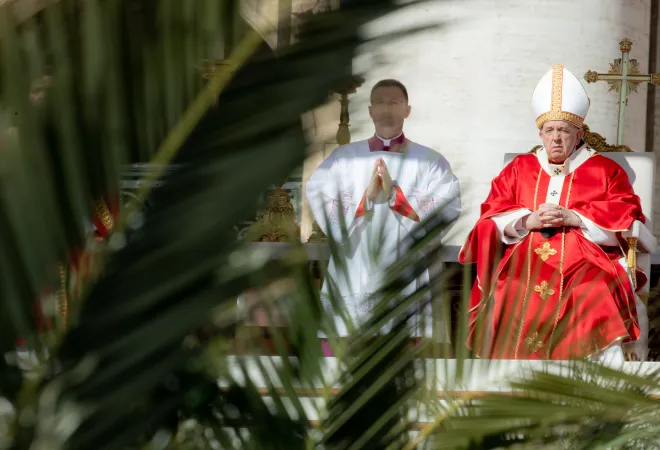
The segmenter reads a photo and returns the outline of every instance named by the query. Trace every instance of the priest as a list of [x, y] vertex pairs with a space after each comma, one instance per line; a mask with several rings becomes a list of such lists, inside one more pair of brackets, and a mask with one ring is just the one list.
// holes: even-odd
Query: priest
[[[643, 273], [630, 274], [625, 260], [626, 244], [619, 233], [629, 229], [635, 220], [644, 221], [639, 197], [634, 193], [626, 173], [617, 163], [586, 147], [583, 141], [582, 126], [591, 101], [577, 78], [561, 65], [555, 65], [539, 82], [532, 96], [532, 104], [543, 147], [532, 153], [517, 156], [493, 181], [489, 196], [481, 207], [481, 216], [458, 255], [460, 263], [476, 263], [477, 277], [471, 296], [468, 345], [479, 357], [499, 359], [569, 359], [585, 357], [604, 358], [610, 361], [624, 361], [622, 343], [637, 340], [640, 332], [631, 276], [646, 277]], [[638, 278], [637, 286], [643, 286], [646, 280]]]
[[[317, 168], [306, 184], [306, 193], [313, 215], [323, 232], [340, 244], [340, 260], [331, 260], [321, 294], [325, 304], [329, 309], [331, 292], [342, 300], [343, 313], [336, 317], [337, 332], [342, 336], [348, 333], [347, 321], [358, 326], [373, 307], [370, 303], [371, 295], [382, 285], [384, 269], [400, 256], [400, 244], [417, 223], [440, 207], [447, 221], [455, 220], [460, 212], [459, 183], [446, 159], [436, 151], [408, 139], [403, 132], [404, 122], [411, 112], [407, 89], [397, 80], [382, 80], [373, 87], [370, 97], [369, 113], [375, 127], [375, 133], [371, 138], [339, 147]], [[404, 294], [410, 294], [430, 279], [426, 272], [422, 277], [407, 287]], [[430, 314], [423, 314], [427, 318], [418, 331], [430, 336], [431, 330]]]

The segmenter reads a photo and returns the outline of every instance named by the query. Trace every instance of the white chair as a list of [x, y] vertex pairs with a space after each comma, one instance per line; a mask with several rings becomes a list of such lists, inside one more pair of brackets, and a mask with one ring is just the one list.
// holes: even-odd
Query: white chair
[[[590, 132], [585, 124], [585, 140], [590, 148], [615, 161], [626, 171], [635, 192], [640, 198], [643, 211], [646, 217], [646, 224], [636, 220], [630, 230], [621, 234], [628, 241], [629, 247], [627, 261], [632, 273], [639, 267], [647, 276], [647, 282], [637, 292], [640, 301], [637, 302], [641, 333], [639, 341], [631, 348], [626, 349], [627, 353], [635, 353], [638, 359], [646, 361], [648, 353], [648, 317], [646, 309], [650, 288], [651, 256], [656, 250], [657, 242], [652, 230], [652, 212], [655, 177], [655, 153], [637, 152], [632, 152], [629, 147], [622, 145], [615, 146], [607, 144], [604, 138], [596, 133]], [[504, 165], [508, 164], [519, 153], [507, 153], [504, 157]], [[541, 147], [537, 146], [532, 151]]]

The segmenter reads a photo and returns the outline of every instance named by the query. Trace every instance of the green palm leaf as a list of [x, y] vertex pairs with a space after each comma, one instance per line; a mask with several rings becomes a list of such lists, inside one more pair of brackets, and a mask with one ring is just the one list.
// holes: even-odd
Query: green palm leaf
[[[69, 328], [59, 328], [45, 369], [16, 395], [16, 377], [2, 375], [2, 394], [16, 399], [17, 417], [33, 416], [33, 421], [16, 420], [11, 437], [16, 448], [45, 445], [49, 448], [124, 448], [150, 439], [163, 429], [175, 434], [181, 417], [191, 417], [212, 428], [219, 442], [230, 442], [230, 435], [222, 426], [251, 428], [250, 442], [263, 448], [301, 448], [308, 438], [308, 423], [300, 407], [295, 418], [271, 387], [274, 409], [266, 404], [254, 385], [223, 370], [210, 370], [203, 348], [184, 345], [187, 335], [209, 322], [209, 311], [217, 310], [217, 335], [236, 325], [235, 297], [248, 288], [293, 275], [299, 288], [292, 297], [294, 325], [285, 340], [292, 342], [291, 354], [298, 357], [297, 365], [284, 364], [276, 369], [291, 394], [294, 380], [310, 386], [321, 377], [319, 343], [313, 339], [322, 319], [312, 280], [301, 262], [295, 258], [283, 267], [230, 241], [233, 225], [254, 215], [264, 189], [284, 178], [305, 159], [307, 145], [300, 115], [326, 102], [329, 93], [352, 76], [351, 67], [356, 48], [365, 42], [359, 31], [363, 24], [399, 8], [389, 1], [361, 0], [339, 11], [308, 18], [295, 44], [273, 53], [264, 43], [236, 73], [213, 107], [209, 91], [223, 85], [216, 79], [206, 91], [199, 72], [200, 57], [216, 56], [220, 42], [226, 59], [249, 48], [254, 36], [236, 14], [238, 2], [147, 0], [127, 2], [116, 0], [60, 1], [39, 10], [35, 16], [17, 16], [12, 8], [0, 8], [0, 48], [2, 52], [2, 167], [0, 213], [0, 254], [3, 315], [0, 322], [2, 353], [10, 352], [18, 337], [27, 337], [32, 349], [38, 343], [31, 303], [46, 286], [59, 287], [58, 264], [67, 261], [72, 251], [80, 249], [92, 257], [88, 278], [77, 277], [70, 289], [73, 302]], [[112, 203], [118, 200], [119, 175], [123, 164], [155, 158], [156, 163], [176, 163], [164, 186], [151, 193], [148, 212], [127, 208], [107, 247], [89, 241], [85, 225], [100, 197]], [[216, 377], [228, 381], [228, 390], [217, 390]], [[266, 380], [271, 376], [265, 366], [258, 367]], [[36, 79], [44, 85], [32, 96]], [[266, 427], [265, 419], [278, 421]]]
[[459, 449], [472, 448], [514, 448], [524, 442], [530, 448], [579, 448], [583, 449], [602, 448], [652, 448], [656, 445], [658, 404], [657, 396], [658, 379], [656, 373], [627, 374], [591, 363], [576, 362], [571, 364], [569, 376], [566, 367], [560, 373], [551, 366], [546, 370], [523, 374], [509, 384], [513, 392], [507, 396], [495, 393], [471, 399], [455, 410], [433, 434], [434, 439], [443, 442], [443, 448]]

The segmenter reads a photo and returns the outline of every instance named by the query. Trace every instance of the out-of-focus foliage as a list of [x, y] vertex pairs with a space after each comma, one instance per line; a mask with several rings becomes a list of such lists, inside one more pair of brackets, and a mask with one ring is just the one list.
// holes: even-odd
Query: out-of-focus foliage
[[[351, 78], [355, 50], [364, 43], [362, 25], [404, 7], [390, 0], [357, 0], [344, 3], [341, 10], [303, 17], [295, 43], [274, 51], [241, 19], [239, 0], [63, 0], [36, 4], [19, 0], [0, 5], [0, 352], [9, 356], [0, 360], [0, 448], [29, 449], [224, 448], [289, 449], [462, 448], [658, 448], [657, 373], [634, 376], [579, 363], [570, 377], [538, 372], [511, 386], [524, 395], [457, 395], [450, 386], [440, 395], [436, 383], [439, 378], [468, 379], [471, 375], [465, 349], [467, 294], [462, 297], [452, 373], [440, 374], [421, 357], [435, 354], [426, 341], [411, 347], [409, 335], [431, 292], [446, 289], [449, 272], [406, 298], [398, 294], [442, 252], [434, 237], [447, 227], [439, 215], [430, 217], [406, 243], [404, 255], [390, 270], [371, 317], [343, 341], [338, 340], [321, 305], [305, 252], [297, 244], [278, 262], [266, 252], [232, 241], [233, 226], [254, 216], [264, 192], [303, 163], [308, 145], [300, 116], [327, 101], [329, 93]], [[164, 184], [148, 194], [150, 209], [121, 204], [112, 235], [100, 243], [89, 232], [101, 199], [110, 209], [119, 203], [120, 174], [127, 163], [149, 161], [168, 175]], [[241, 325], [246, 312], [236, 309], [236, 296], [254, 289], [277, 304], [289, 327], [268, 329], [277, 358], [249, 356], [261, 341]], [[326, 331], [338, 357], [336, 367], [323, 358], [317, 332]], [[65, 321], [56, 313], [63, 291], [69, 295], [69, 313]], [[224, 60], [210, 80], [201, 76], [218, 60]], [[18, 340], [24, 339], [28, 350], [15, 351]], [[42, 299], [46, 314], [35, 313]], [[327, 402], [313, 403], [311, 397], [326, 397]], [[245, 356], [228, 356], [241, 347]]]

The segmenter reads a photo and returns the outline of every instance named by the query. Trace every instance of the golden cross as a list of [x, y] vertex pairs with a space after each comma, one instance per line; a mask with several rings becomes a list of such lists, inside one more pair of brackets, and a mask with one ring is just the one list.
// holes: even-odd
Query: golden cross
[[544, 346], [542, 341], [538, 339], [539, 335], [538, 332], [534, 332], [532, 336], [525, 339], [525, 342], [528, 346], [530, 353], [534, 354], [540, 349]]
[[613, 61], [610, 65], [610, 69], [607, 74], [603, 74], [592, 71], [587, 71], [584, 76], [585, 80], [589, 83], [593, 83], [597, 81], [607, 81], [610, 87], [608, 91], [615, 91], [619, 93], [619, 108], [617, 138], [617, 144], [622, 146], [624, 137], [625, 115], [629, 92], [637, 93], [639, 84], [646, 82], [655, 85], [660, 85], [660, 73], [642, 74], [639, 70], [638, 60], [629, 58], [629, 54], [632, 47], [632, 41], [626, 38], [619, 42], [622, 57]]
[[546, 300], [549, 296], [554, 294], [555, 292], [553, 289], [548, 287], [548, 283], [546, 281], [542, 281], [541, 284], [534, 287], [535, 292], [539, 293], [541, 297], [542, 300]]
[[555, 249], [551, 247], [549, 242], [545, 242], [542, 247], [535, 249], [535, 253], [539, 255], [543, 261], [548, 261], [546, 260], [550, 257], [548, 256], [553, 256], [558, 253]]

